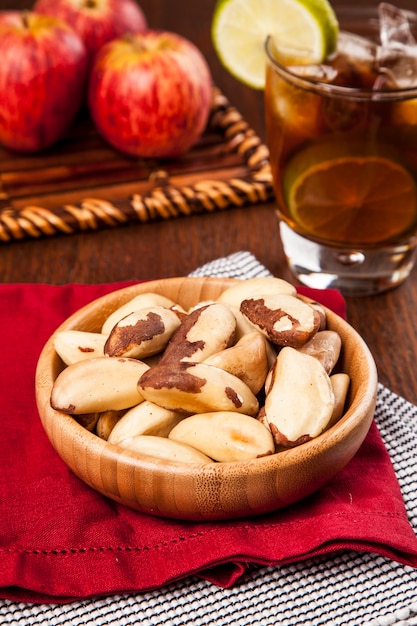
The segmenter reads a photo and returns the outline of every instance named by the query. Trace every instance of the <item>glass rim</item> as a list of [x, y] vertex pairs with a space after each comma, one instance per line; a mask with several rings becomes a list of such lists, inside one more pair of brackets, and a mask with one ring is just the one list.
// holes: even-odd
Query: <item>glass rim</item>
[[403, 100], [417, 98], [417, 84], [413, 87], [385, 90], [381, 89], [361, 88], [341, 86], [310, 78], [296, 74], [277, 60], [272, 49], [273, 37], [268, 35], [264, 44], [267, 60], [275, 70], [288, 82], [302, 89], [319, 94], [351, 100], [380, 101], [388, 101]]

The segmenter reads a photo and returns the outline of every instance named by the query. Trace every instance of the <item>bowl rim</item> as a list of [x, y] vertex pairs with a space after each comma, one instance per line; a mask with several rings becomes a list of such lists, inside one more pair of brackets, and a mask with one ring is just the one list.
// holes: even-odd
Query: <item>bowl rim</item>
[[[124, 466], [138, 470], [151, 471], [156, 477], [163, 478], [168, 471], [175, 476], [199, 477], [203, 480], [220, 471], [224, 477], [233, 480], [241, 473], [248, 473], [261, 477], [264, 473], [277, 472], [284, 466], [289, 467], [300, 463], [300, 448], [302, 448], [304, 464], [308, 464], [311, 459], [336, 450], [338, 441], [343, 438], [347, 443], [353, 439], [358, 428], [363, 430], [362, 442], [370, 427], [373, 418], [376, 400], [378, 381], [376, 365], [367, 344], [349, 323], [326, 307], [323, 306], [331, 326], [335, 323], [353, 338], [361, 349], [361, 363], [365, 368], [365, 378], [361, 380], [348, 408], [338, 422], [318, 436], [299, 446], [256, 459], [243, 461], [201, 464], [186, 464], [179, 462], [161, 460], [137, 453], [106, 441], [83, 427], [72, 416], [52, 409], [50, 402], [51, 391], [54, 379], [54, 361], [60, 361], [53, 347], [54, 336], [63, 329], [76, 327], [98, 309], [104, 310], [111, 299], [113, 310], [138, 293], [145, 291], [164, 293], [166, 285], [175, 286], [178, 281], [195, 281], [200, 285], [208, 282], [215, 288], [217, 283], [221, 293], [225, 286], [239, 283], [240, 279], [202, 277], [177, 277], [137, 283], [133, 285], [115, 290], [90, 302], [76, 311], [60, 324], [48, 339], [39, 356], [35, 374], [36, 400], [40, 419], [48, 437], [56, 450], [56, 440], [61, 441], [66, 438], [72, 441], [75, 448], [81, 446], [101, 459], [105, 457], [116, 462], [119, 467]], [[90, 482], [82, 475], [82, 479], [96, 489], [94, 477]], [[334, 451], [334, 460], [337, 467], [338, 454]], [[64, 462], [68, 463], [59, 450], [57, 450]], [[357, 451], [358, 445], [352, 452], [351, 459]], [[77, 470], [70, 466], [73, 471], [79, 475]], [[308, 301], [313, 300], [300, 296]]]

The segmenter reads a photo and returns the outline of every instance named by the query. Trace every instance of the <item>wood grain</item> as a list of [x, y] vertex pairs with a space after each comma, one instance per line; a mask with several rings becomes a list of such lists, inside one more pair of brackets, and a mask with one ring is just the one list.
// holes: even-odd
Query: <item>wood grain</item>
[[[78, 233], [74, 235], [17, 241], [0, 245], [0, 280], [5, 283], [46, 283], [60, 285], [70, 282], [96, 283], [184, 276], [207, 261], [241, 250], [249, 250], [275, 275], [291, 280], [280, 241], [274, 202], [209, 214], [205, 213], [184, 218], [142, 224], [132, 223], [115, 229]], [[376, 360], [380, 381], [396, 393], [417, 405], [417, 377], [415, 373], [415, 356], [417, 352], [417, 267], [405, 284], [389, 292], [375, 297], [347, 298], [348, 319], [366, 341]], [[141, 0], [140, 4], [147, 14], [151, 27], [174, 30], [195, 42], [205, 54], [218, 88], [239, 111], [258, 136], [265, 141], [263, 93], [252, 90], [237, 81], [221, 66], [210, 39], [210, 25], [214, 3], [208, 0], [191, 3], [186, 0], [177, 0], [174, 11], [172, 0]], [[32, 0], [0, 0], [0, 9], [32, 7]], [[95, 159], [101, 159], [106, 148], [101, 143], [94, 148], [91, 136], [85, 135], [86, 146]], [[404, 8], [415, 9], [415, 0], [401, 0], [395, 4]], [[360, 0], [350, 0], [349, 5], [362, 6]], [[333, 0], [334, 7], [344, 4], [343, 0]], [[80, 156], [80, 164], [90, 162]], [[372, 0], [370, 4], [377, 5], [379, 0]], [[55, 166], [62, 165], [62, 161], [56, 161]]]
[[69, 135], [45, 153], [22, 156], [0, 149], [0, 243], [29, 238], [38, 238], [118, 227], [133, 222], [146, 222], [208, 212], [222, 211], [228, 208], [269, 201], [273, 196], [272, 182], [267, 149], [238, 111], [218, 90], [214, 88], [211, 114], [205, 132], [195, 146], [182, 156], [172, 160], [140, 159], [127, 158], [104, 143], [88, 118], [83, 117], [73, 126]]

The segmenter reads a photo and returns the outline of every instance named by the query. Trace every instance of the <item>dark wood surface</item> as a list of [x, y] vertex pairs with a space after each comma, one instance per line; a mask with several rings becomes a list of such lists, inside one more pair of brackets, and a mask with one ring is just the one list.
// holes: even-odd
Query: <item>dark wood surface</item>
[[[290, 280], [280, 242], [274, 203], [165, 221], [132, 225], [114, 230], [0, 244], [0, 280], [4, 283], [34, 283], [64, 284], [69, 282], [90, 283], [182, 276], [209, 260], [241, 250], [249, 250], [274, 274]], [[348, 319], [369, 345], [377, 364], [380, 382], [417, 405], [417, 378], [415, 365], [417, 356], [417, 267], [404, 285], [379, 296], [347, 299]], [[210, 24], [215, 0], [201, 0], [194, 2], [183, 0], [142, 0], [141, 5], [147, 16], [151, 27], [173, 30], [195, 42], [204, 53], [209, 63], [215, 83], [240, 112], [260, 137], [264, 138], [263, 94], [241, 85], [222, 68], [213, 49], [210, 37]], [[24, 0], [0, 0], [0, 9], [30, 8], [32, 3]], [[404, 8], [415, 8], [415, 0], [402, 0], [398, 5]], [[362, 4], [357, 0], [351, 4]]]

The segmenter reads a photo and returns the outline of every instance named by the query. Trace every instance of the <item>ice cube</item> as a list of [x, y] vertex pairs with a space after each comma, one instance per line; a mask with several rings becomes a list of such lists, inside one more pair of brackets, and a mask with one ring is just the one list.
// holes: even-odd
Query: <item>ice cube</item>
[[374, 42], [362, 36], [341, 31], [339, 35], [337, 49], [335, 54], [331, 60], [331, 65], [337, 70], [338, 74], [337, 81], [334, 81], [339, 85], [354, 88], [372, 88], [373, 83], [376, 75], [376, 64], [375, 60], [377, 51], [377, 44]]
[[365, 37], [351, 33], [341, 31], [339, 34], [337, 48], [337, 53], [351, 59], [354, 63], [359, 62], [372, 66], [374, 64], [377, 50], [377, 44]]
[[417, 45], [415, 46], [404, 46], [400, 49], [394, 48], [388, 50], [382, 47], [378, 49], [377, 60], [380, 74], [384, 77], [386, 87], [391, 89], [396, 88], [405, 89], [413, 87], [417, 87]]
[[296, 66], [294, 65], [288, 67], [292, 73], [296, 75], [305, 79], [311, 80], [323, 83], [330, 83], [334, 81], [338, 74], [337, 70], [330, 66], [323, 64], [313, 64], [309, 65]]
[[381, 44], [378, 48], [376, 56], [380, 77], [374, 88], [380, 88], [381, 84], [385, 88], [406, 88], [417, 86], [417, 44], [410, 28], [406, 13], [400, 9], [388, 3], [381, 3], [378, 8], [380, 24], [380, 36]]
[[416, 43], [411, 31], [409, 23], [405, 12], [391, 4], [383, 2], [379, 4], [378, 10], [380, 26], [380, 38], [382, 47], [395, 47], [398, 43], [400, 47], [405, 46], [412, 46]]

